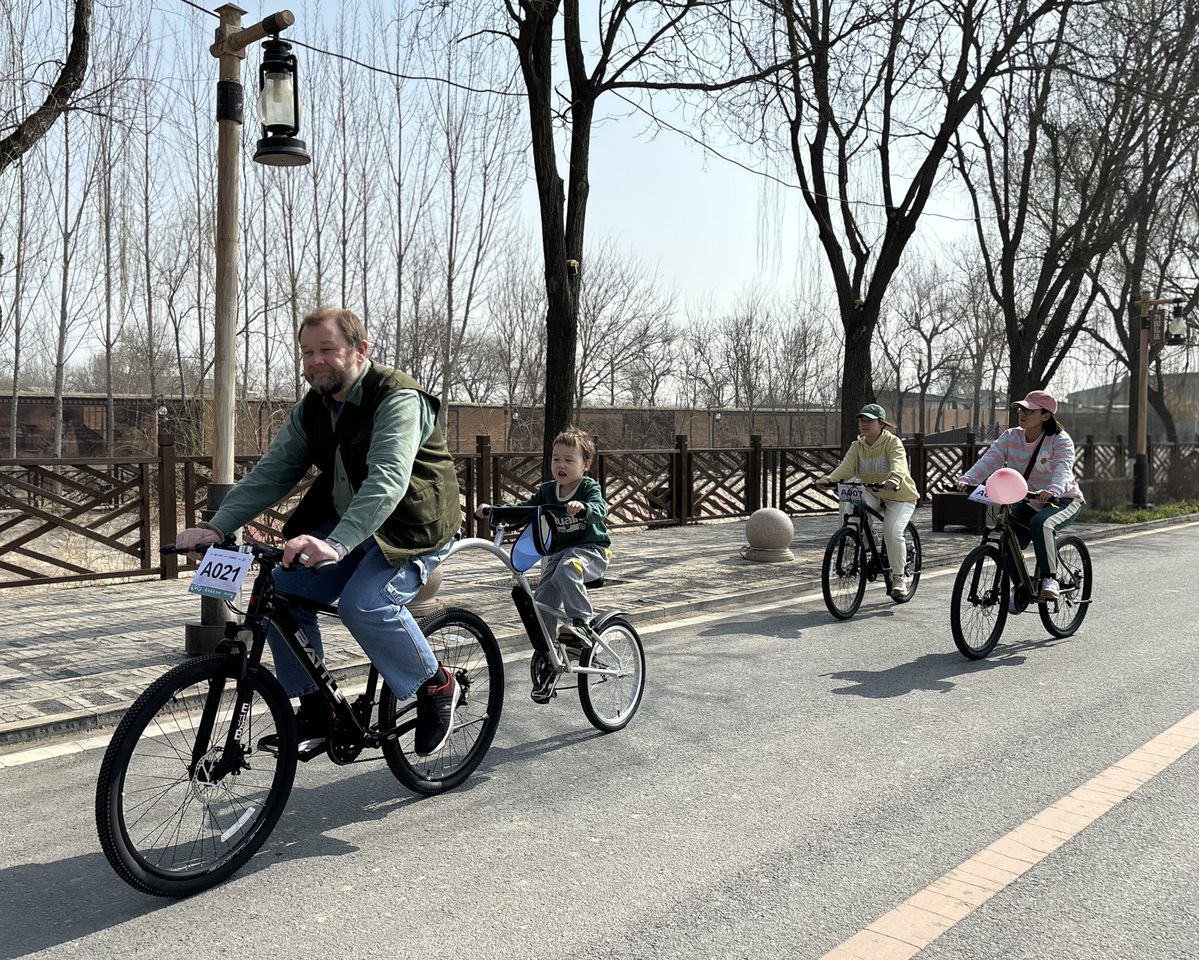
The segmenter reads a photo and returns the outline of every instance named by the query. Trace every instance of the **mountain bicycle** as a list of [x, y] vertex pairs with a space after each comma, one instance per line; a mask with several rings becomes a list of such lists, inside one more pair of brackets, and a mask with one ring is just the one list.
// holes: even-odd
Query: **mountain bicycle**
[[[500, 559], [511, 575], [511, 595], [533, 649], [529, 674], [538, 703], [555, 698], [560, 680], [574, 675], [582, 711], [593, 726], [604, 732], [618, 731], [629, 723], [641, 703], [645, 683], [645, 656], [642, 641], [634, 627], [620, 611], [608, 610], [590, 620], [587, 640], [579, 649], [578, 638], [567, 639], [559, 635], [556, 624], [564, 618], [561, 611], [537, 601], [526, 572], [551, 551], [556, 530], [555, 517], [565, 515], [564, 508], [547, 505], [534, 507], [491, 505], [488, 514], [489, 527], [494, 531], [494, 539], [470, 538], [459, 541], [451, 549], [450, 556], [467, 549], [483, 549]], [[514, 529], [525, 528], [508, 551], [504, 546], [504, 537]]]
[[966, 556], [956, 577], [951, 598], [951, 627], [954, 640], [960, 653], [970, 659], [983, 659], [994, 649], [1003, 631], [1009, 612], [1021, 613], [1035, 602], [1043, 624], [1052, 636], [1062, 638], [1073, 636], [1085, 618], [1092, 596], [1092, 566], [1088, 549], [1080, 537], [1070, 533], [1057, 537], [1059, 598], [1052, 600], [1040, 599], [1038, 586], [1044, 574], [1037, 566], [1030, 574], [1018, 537], [1010, 505], [997, 503], [998, 510], [994, 525], [984, 528], [981, 543]]
[[[840, 621], [853, 617], [861, 605], [867, 581], [875, 581], [882, 575], [889, 596], [892, 588], [892, 573], [885, 543], [876, 542], [871, 520], [883, 521], [884, 515], [863, 501], [860, 493], [865, 487], [876, 491], [882, 489], [882, 484], [853, 481], [835, 484], [839, 500], [852, 506], [845, 513], [842, 526], [830, 537], [824, 556], [821, 574], [822, 591], [828, 611]], [[893, 597], [896, 603], [906, 603], [912, 599], [918, 586], [922, 567], [922, 551], [919, 535], [913, 523], [909, 522], [905, 528], [906, 554], [902, 571], [908, 578], [908, 589], [898, 597]]]
[[[214, 654], [195, 658], [169, 671], [140, 695], [118, 725], [103, 760], [96, 788], [96, 821], [101, 846], [111, 866], [122, 879], [140, 891], [171, 898], [191, 895], [221, 883], [246, 863], [267, 839], [287, 803], [298, 762], [324, 753], [338, 765], [356, 762], [364, 749], [380, 749], [393, 775], [414, 792], [433, 795], [460, 785], [482, 761], [495, 735], [503, 704], [504, 673], [499, 646], [488, 625], [470, 611], [449, 608], [420, 620], [420, 626], [440, 664], [457, 678], [460, 689], [453, 732], [441, 752], [424, 757], [415, 754], [415, 699], [401, 704], [372, 664], [362, 693], [352, 702], [344, 695], [291, 614], [297, 607], [335, 617], [336, 607], [275, 590], [272, 572], [282, 564], [283, 551], [257, 543], [234, 548], [229, 540], [223, 548], [250, 555], [257, 569], [248, 606], [239, 620], [226, 622], [224, 636]], [[319, 751], [300, 753], [290, 697], [261, 660], [271, 622], [327, 700], [334, 717], [331, 733]], [[318, 572], [336, 567], [334, 560], [313, 567]], [[167, 545], [163, 553], [188, 553]], [[206, 544], [189, 552], [208, 554]]]

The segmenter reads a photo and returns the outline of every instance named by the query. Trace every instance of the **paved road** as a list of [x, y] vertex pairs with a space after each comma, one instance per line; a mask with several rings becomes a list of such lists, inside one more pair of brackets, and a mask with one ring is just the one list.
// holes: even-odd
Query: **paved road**
[[[649, 684], [643, 709], [625, 732], [599, 737], [569, 694], [542, 708], [524, 698], [525, 659], [510, 662], [508, 703], [497, 742], [480, 772], [456, 793], [421, 801], [403, 793], [381, 763], [337, 768], [324, 761], [303, 766], [286, 814], [264, 852], [230, 883], [184, 902], [164, 902], [137, 894], [116, 880], [98, 850], [90, 808], [100, 749], [0, 768], [0, 831], [8, 840], [0, 854], [0, 957], [374, 957], [449, 955], [462, 958], [695, 958], [824, 957], [1043, 960], [1191, 960], [1198, 956], [1199, 821], [1193, 813], [1199, 773], [1196, 665], [1199, 648], [1190, 583], [1176, 574], [1199, 566], [1198, 524], [1094, 543], [1096, 601], [1081, 632], [1072, 640], [1049, 641], [1035, 616], [1015, 617], [992, 658], [969, 664], [953, 650], [947, 619], [951, 567], [931, 572], [912, 605], [895, 607], [874, 587], [854, 621], [832, 623], [816, 591], [646, 627]], [[1089, 823], [1082, 813], [1043, 818], [1090, 781], [1113, 809]], [[991, 896], [934, 939], [936, 913], [975, 898], [986, 883]], [[862, 933], [909, 902], [899, 941]], [[978, 883], [960, 881], [965, 863]]]

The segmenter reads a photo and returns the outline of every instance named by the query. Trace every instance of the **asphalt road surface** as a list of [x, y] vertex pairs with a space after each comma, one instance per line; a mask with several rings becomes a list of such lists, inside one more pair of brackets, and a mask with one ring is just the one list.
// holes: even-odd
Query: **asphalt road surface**
[[[1199, 814], [1199, 752], [1188, 748], [1199, 736], [1195, 571], [1199, 569], [1199, 523], [1094, 543], [1095, 598], [1086, 622], [1071, 640], [1050, 640], [1034, 613], [1010, 619], [1000, 645], [986, 661], [968, 663], [953, 647], [948, 620], [952, 569], [926, 576], [913, 603], [895, 607], [874, 584], [853, 621], [833, 622], [817, 592], [795, 600], [645, 628], [649, 683], [641, 710], [625, 731], [603, 737], [586, 723], [572, 689], [544, 707], [529, 701], [526, 658], [510, 658], [505, 714], [493, 750], [473, 778], [453, 794], [421, 800], [405, 792], [381, 761], [337, 768], [324, 758], [300, 767], [286, 813], [262, 852], [227, 884], [182, 902], [147, 897], [123, 885], [100, 853], [93, 820], [94, 788], [105, 738], [88, 741], [87, 749], [0, 770], [0, 957], [211, 958], [793, 958], [918, 956], [938, 960], [1199, 957]], [[1107, 805], [1066, 800], [1087, 784]]]

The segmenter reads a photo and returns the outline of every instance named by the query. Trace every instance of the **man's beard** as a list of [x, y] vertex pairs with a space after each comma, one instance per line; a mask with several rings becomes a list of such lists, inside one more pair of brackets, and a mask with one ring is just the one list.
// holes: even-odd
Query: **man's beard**
[[313, 390], [324, 396], [331, 396], [340, 392], [346, 387], [348, 379], [346, 372], [328, 370], [319, 382], [311, 376], [305, 376]]

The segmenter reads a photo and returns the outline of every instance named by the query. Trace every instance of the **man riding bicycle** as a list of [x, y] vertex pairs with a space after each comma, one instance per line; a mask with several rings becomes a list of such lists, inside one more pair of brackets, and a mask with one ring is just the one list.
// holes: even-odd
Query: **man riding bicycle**
[[[183, 531], [175, 541], [181, 549], [216, 543], [288, 495], [314, 465], [320, 473], [286, 524], [283, 567], [274, 572], [277, 589], [324, 603], [337, 601], [340, 618], [400, 700], [417, 695], [416, 753], [437, 754], [451, 737], [459, 689], [453, 674], [441, 667], [407, 606], [446, 554], [462, 523], [459, 487], [453, 460], [437, 421], [439, 402], [405, 373], [373, 364], [363, 322], [350, 310], [328, 307], [306, 315], [298, 332], [305, 378], [311, 386], [253, 469], [230, 490], [211, 521]], [[289, 695], [300, 699], [297, 721], [302, 754], [311, 755], [328, 736], [332, 720], [329, 705], [272, 626], [268, 635], [278, 678]], [[293, 614], [313, 648], [324, 657], [316, 615], [297, 608]], [[337, 569], [319, 575], [310, 568], [324, 561], [337, 561]]]

